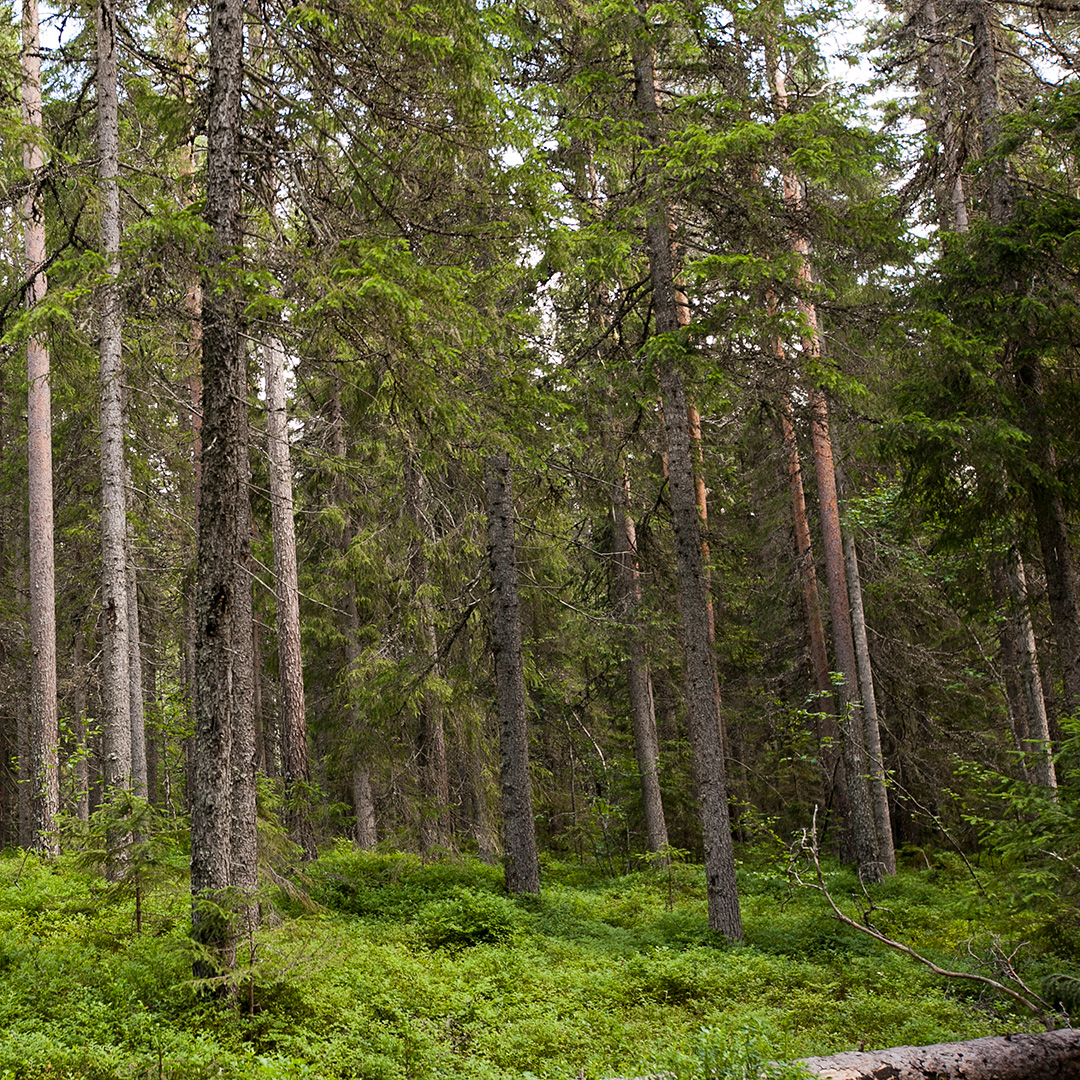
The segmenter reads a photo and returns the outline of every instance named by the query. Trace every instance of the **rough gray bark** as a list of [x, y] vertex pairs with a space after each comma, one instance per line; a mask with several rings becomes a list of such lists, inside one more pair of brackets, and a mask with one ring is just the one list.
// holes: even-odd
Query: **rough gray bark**
[[[670, 342], [659, 362], [659, 384], [664, 401], [664, 419], [683, 641], [687, 720], [693, 756], [693, 771], [702, 824], [710, 927], [733, 940], [741, 940], [742, 934], [726, 786], [722, 728], [714, 658], [711, 607], [702, 555], [702, 537], [693, 454], [690, 441], [687, 396], [673, 341], [681, 328], [671, 245], [670, 213], [666, 202], [657, 193], [647, 207], [646, 240], [657, 332]], [[662, 148], [651, 42], [648, 37], [644, 2], [640, 2], [641, 24], [635, 28], [633, 46], [636, 113], [650, 147]]]
[[75, 749], [73, 775], [76, 816], [81, 822], [87, 822], [89, 817], [89, 747], [86, 728], [87, 706], [87, 687], [85, 629], [80, 620], [74, 633], [72, 662], [74, 683], [72, 698], [72, 718]]
[[137, 571], [134, 555], [134, 538], [129, 525], [126, 547], [126, 575], [128, 634], [129, 712], [131, 759], [131, 789], [138, 795], [146, 798], [148, 790], [148, 779], [141, 634]]
[[309, 769], [301, 642], [294, 514], [284, 376], [284, 349], [278, 338], [270, 337], [263, 345], [265, 388], [265, 407], [274, 554], [282, 741], [282, 770], [286, 801], [286, 819], [292, 839], [301, 846], [307, 859], [314, 858], [317, 853], [306, 789], [309, 779]]
[[[49, 351], [42, 337], [36, 334], [27, 341], [28, 425], [29, 561], [30, 682], [28, 768], [28, 846], [47, 854], [56, 853], [55, 820], [59, 807], [58, 725], [52, 480], [52, 433]], [[22, 118], [29, 134], [23, 150], [23, 166], [30, 175], [30, 186], [22, 206], [27, 277], [26, 304], [32, 308], [43, 300], [48, 285], [42, 269], [46, 259], [44, 219], [37, 196], [40, 175], [45, 164], [38, 134], [42, 127], [39, 20], [36, 0], [24, 0], [22, 18]]]
[[239, 499], [247, 476], [241, 411], [246, 409], [246, 362], [240, 328], [239, 294], [231, 275], [240, 252], [240, 123], [243, 37], [241, 0], [214, 0], [210, 8], [206, 216], [211, 235], [202, 292], [202, 464], [199, 505], [198, 576], [196, 593], [195, 722], [191, 760], [191, 874], [193, 938], [208, 951], [195, 965], [196, 975], [216, 974], [219, 967], [233, 967], [233, 928], [227, 891], [230, 886], [232, 791], [230, 767], [233, 707], [232, 686], [237, 642], [236, 605]]
[[1045, 1033], [996, 1036], [924, 1047], [900, 1047], [877, 1051], [847, 1052], [829, 1056], [802, 1059], [800, 1063], [813, 1075], [828, 1080], [981, 1080], [1073, 1080], [1080, 1077], [1080, 1030], [1064, 1029]]
[[357, 846], [366, 850], [374, 849], [378, 842], [375, 808], [369, 768], [366, 764], [356, 764], [353, 770], [352, 779], [355, 825], [355, 837]]
[[[364, 719], [351, 691], [351, 678], [360, 658], [360, 622], [356, 599], [356, 586], [352, 575], [346, 575], [344, 610], [345, 707], [350, 721], [352, 764], [351, 778], [356, 842], [361, 849], [374, 849], [378, 842], [376, 811], [366, 740], [363, 736]], [[342, 381], [339, 373], [335, 371], [330, 405], [332, 452], [340, 464], [344, 464], [347, 458], [344, 415], [342, 407]], [[339, 541], [339, 551], [343, 561], [347, 556], [354, 534], [349, 517], [347, 488], [340, 472], [334, 479], [334, 499], [345, 515], [346, 523]]]
[[[242, 448], [239, 453], [244, 480], [238, 493], [237, 512], [237, 555], [235, 594], [235, 668], [233, 680], [232, 742], [230, 756], [231, 796], [230, 885], [250, 899], [258, 886], [255, 740], [254, 700], [257, 677], [255, 662], [252, 580], [249, 436], [247, 410], [243, 408], [240, 418]], [[257, 905], [242, 904], [242, 917], [249, 931], [257, 920]]]
[[627, 675], [636, 761], [638, 766], [648, 849], [652, 853], [662, 852], [669, 843], [658, 772], [659, 750], [652, 685], [645, 642], [639, 622], [642, 594], [638, 563], [635, 523], [629, 512], [629, 484], [626, 478], [615, 481], [612, 504], [615, 565], [621, 599], [629, 621]]
[[843, 538], [846, 572], [852, 619], [852, 627], [862, 700], [866, 749], [869, 768], [869, 782], [877, 839], [878, 853], [886, 874], [896, 875], [896, 863], [880, 735], [880, 726], [862, 595], [861, 582], [855, 541], [848, 531]]
[[495, 659], [497, 706], [499, 721], [501, 762], [500, 777], [504, 835], [506, 887], [511, 894], [539, 893], [540, 882], [530, 777], [526, 695], [524, 677], [518, 572], [516, 563], [513, 502], [509, 456], [502, 452], [487, 459], [485, 470], [485, 498], [489, 537], [489, 554], [492, 590], [492, 645]]

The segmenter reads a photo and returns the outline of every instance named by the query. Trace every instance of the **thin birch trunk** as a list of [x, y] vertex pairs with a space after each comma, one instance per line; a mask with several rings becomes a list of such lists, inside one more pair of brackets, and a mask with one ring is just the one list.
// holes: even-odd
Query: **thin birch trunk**
[[[52, 472], [52, 433], [49, 352], [42, 336], [35, 332], [27, 341], [29, 541], [30, 682], [28, 780], [29, 801], [28, 846], [48, 855], [58, 852], [54, 822], [59, 809], [58, 712], [57, 691]], [[22, 85], [23, 119], [28, 135], [23, 152], [23, 167], [30, 175], [30, 189], [22, 205], [27, 276], [26, 301], [30, 309], [43, 301], [48, 284], [43, 269], [46, 260], [44, 216], [37, 195], [45, 162], [41, 143], [42, 117], [39, 22], [36, 0], [24, 0], [22, 20]]]

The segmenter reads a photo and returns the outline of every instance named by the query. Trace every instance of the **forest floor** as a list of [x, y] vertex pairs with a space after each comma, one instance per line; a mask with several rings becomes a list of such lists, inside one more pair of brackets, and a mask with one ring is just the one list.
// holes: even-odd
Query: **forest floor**
[[[542, 896], [519, 901], [506, 897], [500, 870], [460, 856], [422, 864], [415, 855], [359, 852], [343, 842], [264, 902], [263, 929], [241, 945], [237, 992], [229, 1003], [207, 1001], [192, 982], [187, 890], [184, 881], [159, 886], [143, 900], [143, 932], [136, 933], [133, 900], [65, 856], [51, 864], [15, 851], [0, 857], [0, 1080], [267, 1078], [557, 1078], [631, 1076], [664, 1070], [681, 1077], [722, 1075], [725, 1061], [740, 1075], [746, 1062], [1039, 1029], [1038, 1022], [968, 984], [950, 983], [830, 918], [821, 894], [789, 885], [782, 860], [745, 853], [738, 868], [746, 942], [733, 947], [707, 931], [702, 868], [688, 864], [609, 877], [593, 867], [545, 861]], [[1068, 963], [1039, 939], [1039, 918], [1007, 900], [1008, 882], [981, 867], [984, 896], [958, 857], [918, 853], [918, 863], [874, 891], [874, 925], [943, 963], [973, 967], [995, 933], [1005, 945], [1033, 940], [1020, 955], [1034, 981]], [[827, 868], [830, 889], [856, 913], [862, 896], [849, 870]]]

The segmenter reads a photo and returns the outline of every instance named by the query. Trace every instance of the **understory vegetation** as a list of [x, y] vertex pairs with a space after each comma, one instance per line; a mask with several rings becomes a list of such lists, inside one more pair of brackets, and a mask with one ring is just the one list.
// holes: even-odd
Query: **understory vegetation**
[[[638, 1076], [663, 1071], [682, 1078], [744, 1076], [747, 1065], [853, 1048], [932, 1043], [1038, 1027], [1037, 1022], [975, 986], [946, 981], [831, 918], [822, 895], [791, 883], [783, 848], [742, 850], [738, 868], [746, 941], [733, 946], [707, 928], [703, 869], [679, 862], [612, 877], [595, 866], [545, 860], [540, 897], [509, 898], [500, 868], [455, 855], [424, 863], [412, 853], [359, 851], [343, 841], [303, 869], [275, 875], [280, 885], [262, 900], [262, 928], [239, 943], [234, 992], [222, 1003], [193, 981], [188, 887], [165, 874], [141, 899], [142, 933], [137, 932], [134, 893], [107, 883], [66, 854], [53, 862], [12, 850], [0, 856], [0, 1074], [3, 1080], [150, 1078], [239, 1078], [588, 1077]], [[1063, 985], [1080, 973], [1078, 942], [1044, 908], [1027, 905], [1002, 861], [914, 849], [902, 852], [899, 875], [864, 893], [853, 872], [826, 861], [825, 880], [840, 905], [945, 967], [987, 972], [994, 944], [1007, 954], [1026, 941], [1015, 961], [1029, 986]]]

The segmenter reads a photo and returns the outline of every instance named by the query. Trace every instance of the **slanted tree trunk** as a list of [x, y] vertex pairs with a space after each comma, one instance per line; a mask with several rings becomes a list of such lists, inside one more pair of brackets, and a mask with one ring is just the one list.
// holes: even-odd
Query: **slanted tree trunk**
[[199, 505], [198, 574], [196, 597], [195, 724], [191, 762], [191, 877], [193, 938], [209, 952], [195, 962], [195, 975], [211, 975], [234, 965], [233, 920], [230, 916], [232, 791], [230, 766], [234, 704], [233, 683], [239, 635], [249, 629], [237, 626], [236, 597], [241, 492], [247, 479], [242, 410], [247, 410], [245, 346], [240, 331], [240, 297], [233, 277], [240, 255], [240, 125], [243, 37], [241, 0], [215, 0], [210, 9], [206, 217], [210, 233], [203, 290], [202, 379], [203, 388], [202, 465]]
[[1080, 1029], [1065, 1029], [1051, 1032], [990, 1037], [921, 1047], [898, 1047], [879, 1051], [846, 1052], [828, 1056], [802, 1059], [799, 1063], [813, 1075], [828, 1080], [877, 1080], [886, 1076], [891, 1080], [1039, 1080], [1075, 1080], [1080, 1077]]
[[488, 459], [485, 469], [485, 497], [489, 536], [489, 556], [493, 598], [492, 615], [492, 644], [495, 661], [501, 761], [500, 776], [504, 834], [506, 887], [511, 894], [539, 893], [540, 884], [529, 760], [527, 705], [524, 677], [518, 572], [516, 563], [514, 514], [509, 455], [499, 452]]
[[[56, 853], [55, 820], [59, 807], [58, 725], [52, 483], [52, 435], [49, 351], [41, 335], [34, 333], [27, 341], [28, 431], [30, 669], [28, 770], [28, 846], [47, 854]], [[22, 206], [27, 274], [26, 303], [31, 308], [43, 301], [48, 283], [42, 268], [46, 260], [44, 219], [37, 192], [45, 162], [40, 140], [42, 117], [39, 22], [36, 0], [24, 0], [22, 19], [22, 85], [23, 119], [28, 134], [23, 153], [23, 165], [29, 174], [30, 188]]]
[[307, 790], [309, 770], [301, 640], [294, 512], [284, 374], [284, 349], [279, 339], [272, 336], [263, 345], [270, 496], [273, 528], [282, 738], [282, 770], [286, 801], [286, 818], [292, 838], [302, 847], [306, 859], [314, 858], [317, 852]]
[[[665, 339], [665, 348], [658, 362], [660, 387], [664, 400], [664, 419], [683, 637], [687, 719], [693, 756], [693, 770], [702, 823], [710, 927], [733, 940], [741, 940], [742, 935], [727, 796], [721, 720], [714, 657], [710, 599], [706, 581], [695, 470], [688, 426], [688, 402], [676, 344], [681, 327], [671, 246], [670, 214], [666, 201], [654, 192], [647, 205], [646, 241], [657, 333]], [[635, 106], [648, 144], [654, 149], [662, 148], [655, 83], [653, 50], [649, 40], [645, 4], [640, 2], [641, 24], [634, 27]]]
[[869, 770], [869, 781], [877, 839], [878, 853], [886, 874], [896, 875], [896, 863], [881, 744], [879, 716], [875, 692], [855, 540], [848, 531], [843, 538], [846, 572], [852, 619], [852, 627], [862, 699], [865, 737]]

